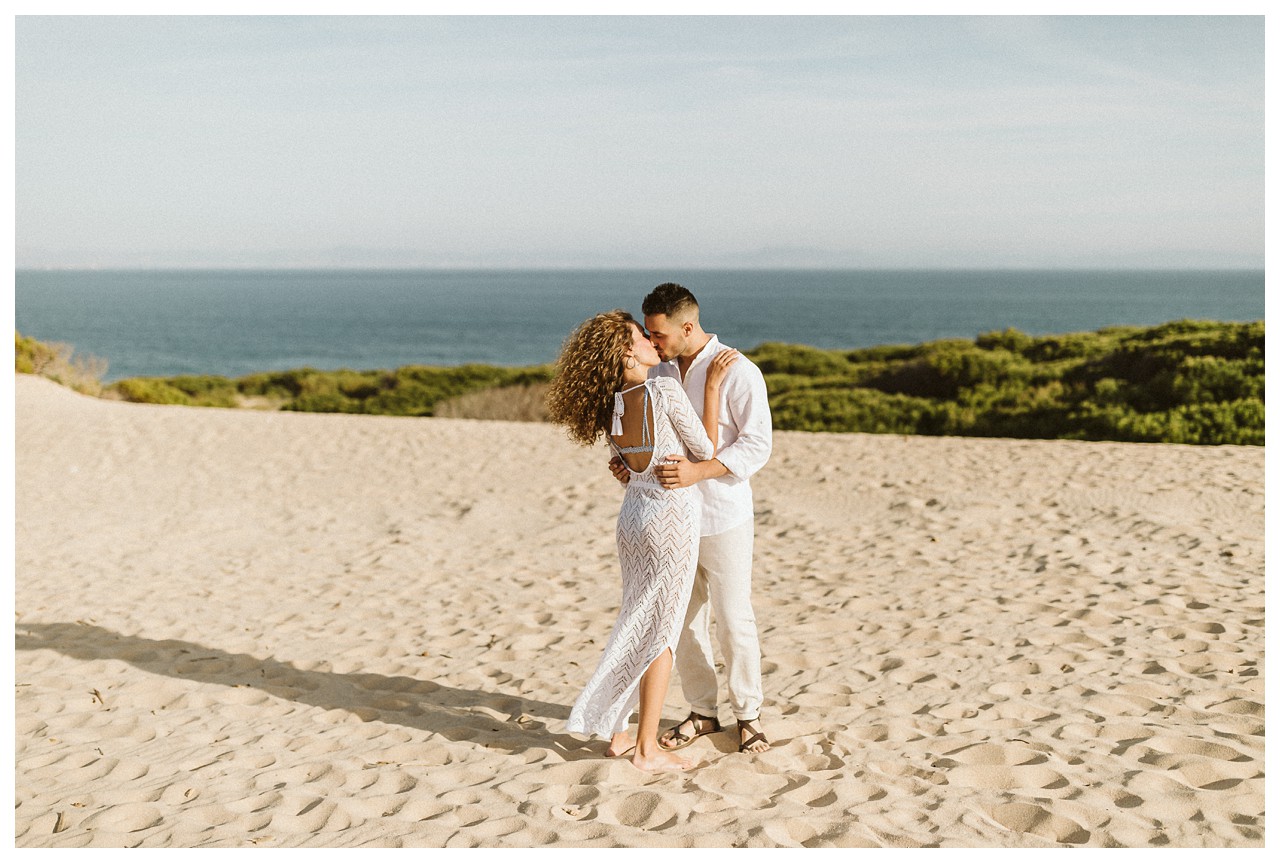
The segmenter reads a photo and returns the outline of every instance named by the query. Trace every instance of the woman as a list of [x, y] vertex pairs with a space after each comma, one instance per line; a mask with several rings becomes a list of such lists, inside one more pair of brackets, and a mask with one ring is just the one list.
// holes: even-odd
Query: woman
[[[657, 733], [676, 646], [692, 588], [699, 537], [699, 509], [692, 488], [666, 489], [654, 477], [653, 468], [674, 453], [707, 460], [716, 452], [720, 384], [738, 352], [722, 351], [710, 362], [702, 423], [683, 388], [673, 377], [648, 378], [648, 372], [661, 360], [640, 325], [624, 310], [599, 314], [580, 325], [565, 342], [547, 398], [551, 421], [565, 426], [572, 440], [590, 446], [603, 434], [631, 471], [616, 528], [623, 589], [621, 608], [599, 665], [572, 709], [567, 725], [568, 731], [611, 737], [607, 755], [621, 755], [633, 749], [632, 763], [641, 770], [687, 770], [693, 763], [658, 746]], [[635, 741], [627, 732], [629, 719], [638, 702], [640, 714]]]

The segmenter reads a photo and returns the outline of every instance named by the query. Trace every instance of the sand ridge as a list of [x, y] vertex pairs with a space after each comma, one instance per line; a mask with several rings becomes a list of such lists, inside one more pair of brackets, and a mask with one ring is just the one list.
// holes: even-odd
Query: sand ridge
[[[17, 378], [16, 843], [19, 847], [136, 846], [1253, 846], [1264, 845], [1263, 449], [1255, 448], [777, 433], [773, 460], [757, 478], [756, 610], [762, 637], [770, 754], [739, 755], [729, 733], [701, 739], [689, 751], [704, 762], [691, 774], [645, 775], [561, 727], [607, 636], [619, 598], [612, 530], [620, 492], [604, 467], [605, 451], [575, 448], [552, 426], [483, 421], [294, 414], [134, 405], [87, 399], [36, 377]], [[665, 715], [684, 715], [676, 687]]]

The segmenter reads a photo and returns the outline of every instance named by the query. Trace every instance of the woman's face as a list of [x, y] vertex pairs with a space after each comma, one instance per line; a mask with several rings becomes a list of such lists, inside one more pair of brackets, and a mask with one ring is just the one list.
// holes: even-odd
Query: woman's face
[[632, 354], [640, 365], [647, 368], [655, 366], [662, 361], [654, 346], [642, 329], [638, 326], [632, 325], [633, 335]]

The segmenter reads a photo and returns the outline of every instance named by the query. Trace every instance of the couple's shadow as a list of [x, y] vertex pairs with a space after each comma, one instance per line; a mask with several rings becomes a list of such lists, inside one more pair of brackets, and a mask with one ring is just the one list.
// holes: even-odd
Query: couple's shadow
[[366, 721], [376, 721], [422, 730], [456, 741], [469, 741], [479, 746], [518, 754], [533, 749], [550, 749], [568, 760], [601, 757], [601, 744], [547, 731], [547, 720], [565, 721], [569, 712], [566, 707], [517, 695], [456, 688], [413, 677], [307, 670], [279, 660], [226, 651], [183, 640], [159, 640], [118, 633], [91, 623], [17, 623], [15, 650], [49, 649], [79, 660], [120, 660], [147, 672], [184, 680], [230, 687], [251, 687], [278, 698], [328, 709], [346, 710]]

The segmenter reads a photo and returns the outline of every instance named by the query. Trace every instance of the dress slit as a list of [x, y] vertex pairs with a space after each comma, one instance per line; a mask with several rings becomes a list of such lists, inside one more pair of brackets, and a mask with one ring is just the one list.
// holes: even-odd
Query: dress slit
[[[654, 466], [672, 454], [686, 454], [670, 413], [672, 399], [655, 380], [646, 383], [653, 425], [652, 452], [646, 469], [632, 472], [620, 509], [615, 535], [623, 590], [619, 612], [598, 665], [571, 711], [566, 727], [569, 731], [607, 737], [626, 729], [639, 700], [638, 688], [641, 677], [664, 650], [671, 650], [673, 661], [693, 584], [700, 524], [698, 504], [693, 488], [663, 489], [653, 476]], [[610, 444], [617, 452], [622, 449], [610, 438]]]

